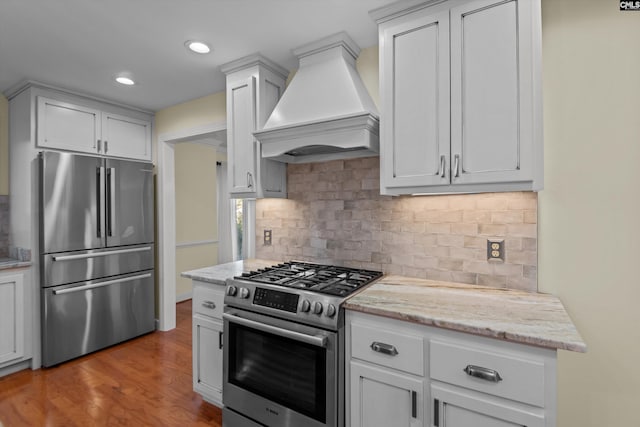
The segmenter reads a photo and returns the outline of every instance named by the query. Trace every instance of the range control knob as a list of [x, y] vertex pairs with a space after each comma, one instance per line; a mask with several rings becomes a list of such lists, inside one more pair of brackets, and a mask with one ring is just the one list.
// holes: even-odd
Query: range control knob
[[301, 312], [309, 312], [311, 305], [309, 301], [307, 300], [303, 300], [302, 302], [301, 309], [300, 307]]
[[327, 307], [326, 314], [329, 317], [334, 317], [336, 313], [336, 308], [333, 304], [329, 304]]
[[227, 287], [227, 292], [226, 292], [228, 296], [236, 296], [237, 292], [237, 290], [236, 286], [232, 285], [231, 285]]
[[323, 310], [323, 306], [321, 302], [315, 302], [314, 301], [312, 310], [314, 314], [321, 314]]
[[248, 288], [243, 287], [241, 288], [240, 289], [240, 298], [245, 299], [249, 298], [250, 292]]

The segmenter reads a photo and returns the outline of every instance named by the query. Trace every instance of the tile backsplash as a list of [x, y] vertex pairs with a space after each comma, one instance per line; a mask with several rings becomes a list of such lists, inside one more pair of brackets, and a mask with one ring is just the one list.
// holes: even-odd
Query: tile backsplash
[[9, 229], [10, 225], [9, 218], [9, 195], [0, 195], [0, 257], [8, 257], [9, 237]]
[[[256, 257], [277, 260], [299, 260], [381, 270], [386, 273], [423, 278], [518, 289], [535, 292], [537, 288], [537, 193], [529, 192], [492, 193], [461, 195], [415, 196], [392, 197], [379, 195], [379, 158], [368, 158], [304, 164], [289, 164], [287, 168], [288, 199], [259, 199], [256, 204]], [[487, 262], [487, 239], [504, 239], [506, 254], [505, 263]], [[272, 229], [272, 246], [263, 246], [263, 229]]]

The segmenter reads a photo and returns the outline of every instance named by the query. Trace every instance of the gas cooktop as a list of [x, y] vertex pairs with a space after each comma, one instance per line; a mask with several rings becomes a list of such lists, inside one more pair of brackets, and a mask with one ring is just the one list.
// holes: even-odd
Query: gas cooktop
[[236, 278], [248, 281], [282, 286], [286, 287], [342, 297], [347, 296], [364, 286], [374, 281], [382, 276], [382, 272], [376, 271], [294, 261], [290, 261], [243, 274]]

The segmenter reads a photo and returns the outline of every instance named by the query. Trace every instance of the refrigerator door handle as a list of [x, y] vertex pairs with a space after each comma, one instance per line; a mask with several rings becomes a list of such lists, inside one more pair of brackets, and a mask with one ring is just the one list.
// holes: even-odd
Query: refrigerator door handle
[[72, 293], [77, 292], [82, 292], [88, 290], [111, 285], [115, 284], [124, 283], [132, 281], [151, 277], [151, 273], [147, 273], [134, 276], [97, 283], [93, 284], [89, 284], [81, 286], [59, 290], [54, 290], [53, 293], [55, 295], [59, 295]]
[[100, 167], [96, 167], [96, 203], [97, 235], [98, 239], [102, 237], [102, 221], [101, 208], [102, 210], [101, 202], [104, 198], [103, 189], [104, 189], [103, 170], [104, 168]]
[[102, 252], [73, 255], [53, 256], [52, 259], [54, 261], [67, 261], [81, 259], [86, 259], [114, 255], [131, 253], [147, 251], [151, 251], [151, 247], [147, 246], [147, 247], [128, 249], [117, 250]]
[[115, 192], [113, 191], [115, 187], [115, 168], [108, 168], [107, 171], [107, 236], [113, 236], [113, 221], [115, 214]]

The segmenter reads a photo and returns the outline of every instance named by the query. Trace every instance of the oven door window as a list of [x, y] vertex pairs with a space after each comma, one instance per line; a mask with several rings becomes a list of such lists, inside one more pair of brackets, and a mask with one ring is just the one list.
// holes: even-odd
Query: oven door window
[[324, 423], [326, 419], [326, 349], [242, 326], [229, 322], [229, 353], [228, 374], [229, 382], [248, 391]]

